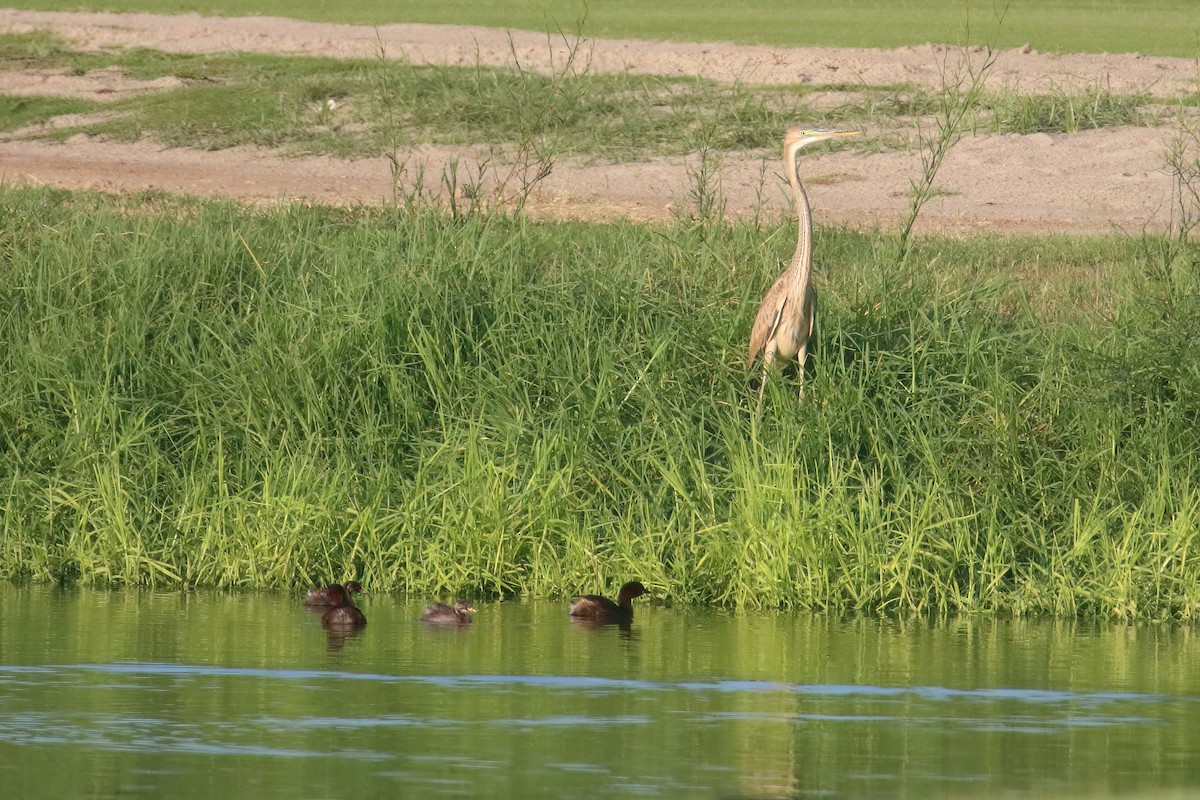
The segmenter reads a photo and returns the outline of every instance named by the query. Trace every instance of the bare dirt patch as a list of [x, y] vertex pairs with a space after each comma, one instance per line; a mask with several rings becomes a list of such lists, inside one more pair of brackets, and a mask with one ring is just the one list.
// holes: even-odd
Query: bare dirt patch
[[7, 94], [21, 96], [43, 96], [47, 95], [85, 98], [101, 102], [115, 100], [133, 95], [176, 88], [183, 85], [183, 81], [172, 76], [150, 80], [141, 80], [130, 77], [121, 67], [108, 67], [81, 74], [60, 70], [13, 70], [0, 73], [0, 90]]
[[[948, 156], [938, 180], [939, 196], [924, 209], [923, 230], [1098, 233], [1165, 229], [1169, 223], [1171, 180], [1162, 167], [1170, 130], [1129, 126], [1070, 135], [986, 136], [964, 139]], [[350, 26], [267, 18], [48, 13], [0, 9], [0, 31], [52, 30], [79, 48], [142, 46], [177, 52], [246, 51], [343, 57], [375, 57], [381, 44], [388, 56], [423, 63], [511, 65], [514, 49], [526, 67], [545, 69], [566, 52], [539, 33], [431, 25]], [[119, 144], [76, 137], [61, 145], [19, 140], [0, 141], [0, 180], [108, 190], [152, 189], [259, 201], [386, 202], [394, 196], [386, 159], [283, 158], [274, 152], [242, 148], [212, 152], [162, 147], [150, 142]], [[940, 85], [942, 64], [958, 51], [933, 45], [892, 50], [751, 47], [720, 43], [693, 44], [589, 39], [591, 69], [702, 76], [759, 83], [843, 83]], [[615, 165], [560, 162], [528, 209], [538, 216], [659, 220], [686, 211], [690, 183], [687, 159], [659, 159], [644, 163]], [[842, 151], [806, 158], [803, 169], [819, 222], [888, 228], [898, 224], [906, 207], [909, 184], [921, 174], [919, 154], [896, 152], [863, 155]], [[1194, 61], [1133, 55], [1046, 55], [1025, 48], [1002, 53], [989, 80], [1029, 91], [1105, 85], [1113, 92], [1138, 92], [1167, 97], [1197, 90]], [[787, 209], [776, 153], [725, 156], [719, 174], [728, 214], [781, 213]], [[0, 93], [52, 93], [91, 97], [155, 89], [121, 82], [120, 74], [72, 76], [0, 71]], [[432, 186], [451, 156], [470, 160], [472, 152], [458, 148], [422, 147], [409, 154], [410, 166], [424, 161]]]

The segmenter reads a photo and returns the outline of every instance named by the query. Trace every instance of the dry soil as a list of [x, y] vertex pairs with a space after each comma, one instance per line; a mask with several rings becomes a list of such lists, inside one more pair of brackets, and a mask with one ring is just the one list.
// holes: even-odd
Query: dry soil
[[[924, 209], [919, 226], [922, 230], [1097, 233], [1167, 229], [1171, 218], [1172, 180], [1163, 166], [1174, 128], [1122, 127], [1071, 134], [999, 135], [964, 138], [949, 154], [937, 179], [938, 195]], [[80, 48], [143, 46], [176, 52], [254, 52], [355, 57], [387, 56], [423, 63], [512, 65], [515, 53], [525, 67], [544, 70], [565, 58], [565, 42], [531, 32], [430, 25], [352, 26], [261, 17], [239, 18], [88, 13], [54, 13], [0, 9], [0, 31], [52, 30]], [[78, 136], [58, 145], [10, 136], [0, 139], [0, 180], [113, 191], [151, 189], [270, 202], [375, 203], [393, 198], [390, 172], [386, 159], [289, 158], [268, 150], [241, 148], [214, 152], [162, 147], [149, 140], [127, 145]], [[917, 84], [935, 87], [962, 56], [957, 48], [929, 45], [892, 50], [774, 47], [592, 39], [584, 47], [593, 71], [627, 70], [671, 76], [691, 75], [766, 84], [813, 83]], [[535, 216], [657, 220], [688, 211], [693, 161], [668, 158], [633, 164], [558, 163], [528, 208]], [[846, 149], [806, 158], [802, 169], [819, 222], [889, 228], [904, 218], [911, 182], [921, 175], [920, 151], [862, 154]], [[1197, 68], [1191, 60], [1136, 55], [1049, 55], [1025, 47], [1001, 53], [988, 79], [993, 88], [1064, 92], [1101, 83], [1114, 92], [1143, 92], [1153, 97], [1171, 97], [1197, 91]], [[788, 207], [777, 154], [725, 155], [719, 174], [728, 214], [783, 213]], [[174, 81], [138, 82], [116, 70], [101, 70], [83, 76], [0, 69], [0, 93], [59, 94], [105, 99], [171, 87]], [[438, 176], [450, 157], [473, 158], [468, 149], [424, 146], [406, 154], [410, 166], [425, 162], [427, 176]]]

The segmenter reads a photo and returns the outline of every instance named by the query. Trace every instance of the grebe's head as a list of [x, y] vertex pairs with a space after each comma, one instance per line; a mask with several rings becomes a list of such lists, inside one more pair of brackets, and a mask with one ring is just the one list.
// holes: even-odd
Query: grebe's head
[[635, 581], [625, 583], [620, 589], [618, 597], [618, 602], [623, 604], [627, 601], [641, 596], [647, 594], [647, 590], [641, 582]]

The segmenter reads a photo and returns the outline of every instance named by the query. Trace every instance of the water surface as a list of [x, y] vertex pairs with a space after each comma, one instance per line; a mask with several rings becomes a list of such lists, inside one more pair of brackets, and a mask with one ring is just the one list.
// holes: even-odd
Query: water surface
[[1185, 796], [1200, 789], [1200, 646], [1192, 628], [976, 618], [939, 623], [786, 614], [742, 615], [642, 605], [631, 629], [586, 629], [567, 620], [562, 603], [484, 603], [469, 628], [435, 628], [415, 621], [424, 603], [373, 594], [361, 601], [371, 623], [359, 636], [331, 639], [295, 595], [109, 592], [0, 586], [0, 785], [8, 797], [330, 797], [651, 798]]

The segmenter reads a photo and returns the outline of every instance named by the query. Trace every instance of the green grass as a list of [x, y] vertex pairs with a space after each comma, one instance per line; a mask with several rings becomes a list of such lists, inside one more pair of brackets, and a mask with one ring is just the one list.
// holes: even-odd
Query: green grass
[[[803, 103], [803, 96], [814, 90], [721, 86], [713, 81], [619, 74], [563, 78], [519, 74], [515, 69], [424, 67], [374, 60], [343, 60], [244, 55], [175, 55], [140, 49], [107, 53], [72, 53], [46, 34], [0, 35], [0, 52], [17, 64], [78, 72], [119, 65], [135, 78], [147, 80], [172, 75], [186, 80], [186, 86], [108, 104], [106, 119], [46, 131], [45, 136], [62, 138], [81, 132], [123, 141], [148, 136], [170, 145], [217, 149], [238, 145], [281, 147], [297, 154], [322, 153], [343, 156], [379, 155], [390, 144], [506, 142], [519, 140], [529, 124], [530, 108], [554, 107], [553, 124], [563, 153], [621, 160], [690, 152], [696, 147], [702, 120], [722, 132], [716, 145], [731, 148], [771, 147], [792, 119], [817, 117]], [[57, 109], [46, 100], [41, 121], [51, 120]]]
[[[1200, 602], [1197, 561], [1200, 296], [1196, 247], [1150, 239], [923, 239], [898, 266], [894, 240], [866, 234], [819, 230], [822, 314], [810, 401], [798, 405], [788, 378], [772, 378], [760, 409], [740, 363], [752, 311], [790, 249], [793, 227], [540, 224], [471, 212], [452, 220], [432, 211], [288, 209], [268, 213], [152, 195], [115, 199], [0, 186], [0, 368], [11, 383], [0, 403], [0, 578], [132, 584], [273, 587], [357, 574], [379, 590], [552, 595], [636, 576], [673, 600], [753, 607], [1087, 614], [1135, 618], [1195, 618]], [[694, 150], [775, 147], [779, 130], [797, 118], [848, 126], [903, 126], [936, 107], [936, 97], [907, 87], [862, 90], [843, 107], [819, 113], [803, 105], [811, 87], [768, 88], [626, 75], [519, 79], [513, 71], [243, 55], [181, 56], [143, 50], [77, 54], [49, 35], [0, 35], [5, 64], [81, 72], [116, 65], [138, 78], [183, 77], [184, 88], [103, 105], [116, 115], [59, 131], [217, 148], [246, 143], [338, 155], [378, 154], [392, 144], [518, 141], [530, 136], [529, 109], [555, 109], [544, 128], [555, 153], [625, 160]], [[1143, 98], [1115, 96], [1099, 85], [1089, 93], [985, 96], [974, 127], [1028, 133], [1143, 122]], [[0, 97], [8, 129], [95, 107], [75, 101]]]
[[741, 362], [755, 305], [791, 249], [792, 225], [724, 227], [544, 224], [494, 216], [293, 208], [268, 212], [154, 196], [114, 198], [1, 187], [0, 367], [8, 382], [0, 406], [0, 578], [134, 584], [269, 587], [355, 574], [377, 590], [554, 595], [637, 576], [669, 599], [755, 607], [1092, 614], [1117, 617], [1194, 618], [1200, 608], [1200, 371], [1200, 285], [1195, 248], [1161, 270], [1153, 240], [980, 237], [918, 240], [906, 267], [895, 265], [893, 240], [821, 228], [817, 240], [822, 311], [815, 379], [803, 404], [787, 375], [772, 376], [760, 409]]
[[98, 104], [68, 98], [29, 96], [13, 96], [0, 94], [0, 132], [16, 130], [27, 125], [40, 124], [64, 115], [84, 113], [95, 109]]
[[1014, 93], [985, 99], [983, 119], [975, 127], [992, 128], [998, 133], [1032, 134], [1041, 132], [1062, 133], [1077, 133], [1081, 130], [1140, 124], [1154, 121], [1144, 109], [1147, 102], [1146, 97], [1137, 95], [1116, 95], [1103, 86], [1097, 85], [1084, 92], [1058, 92], [1035, 95], [1018, 95]]
[[[277, 148], [296, 155], [377, 156], [395, 146], [520, 142], [529, 136], [533, 109], [544, 109], [539, 133], [551, 138], [555, 153], [583, 158], [625, 161], [691, 153], [703, 147], [734, 151], [776, 147], [779, 132], [800, 118], [816, 124], [884, 130], [882, 138], [858, 144], [871, 149], [902, 138], [915, 116], [931, 114], [938, 100], [931, 92], [905, 87], [800, 86], [772, 87], [626, 74], [566, 76], [521, 75], [515, 69], [428, 67], [375, 60], [343, 60], [252, 55], [177, 55], [144, 49], [77, 53], [46, 33], [0, 34], [0, 57], [27, 68], [84, 73], [116, 66], [142, 81], [175, 75], [184, 86], [105, 104], [105, 116], [28, 134], [59, 140], [80, 133], [121, 141], [150, 137], [169, 146], [220, 149], [244, 144]], [[1086, 93], [1027, 96], [1014, 93], [987, 95], [976, 113], [975, 128], [1006, 133], [1061, 132], [1149, 121], [1144, 97], [1115, 95], [1098, 85]], [[33, 98], [5, 101], [10, 111], [3, 125], [11, 129], [96, 107], [81, 101]], [[817, 110], [807, 103], [811, 93], [830, 88], [848, 93], [839, 107]]]
[[[1010, 0], [1006, 4], [985, 0], [832, 0], [796, 3], [783, 0], [745, 0], [733, 6], [723, 0], [675, 0], [650, 4], [642, 0], [614, 0], [589, 4], [588, 35], [693, 41], [732, 41], [783, 46], [895, 47], [925, 43], [982, 43], [994, 29], [995, 8], [1008, 6], [998, 44], [1007, 49], [1028, 42], [1039, 50], [1065, 52], [1130, 52], [1187, 57], [1196, 56], [1200, 25], [1193, 0]], [[351, 0], [335, 4], [313, 0], [259, 0], [255, 3], [165, 0], [15, 0], [13, 7], [49, 10], [109, 10], [166, 13], [195, 12], [229, 15], [264, 14], [324, 21], [375, 24], [406, 22], [468, 24], [541, 30], [570, 29], [585, 7], [579, 0], [508, 0], [498, 3], [416, 0]]]

